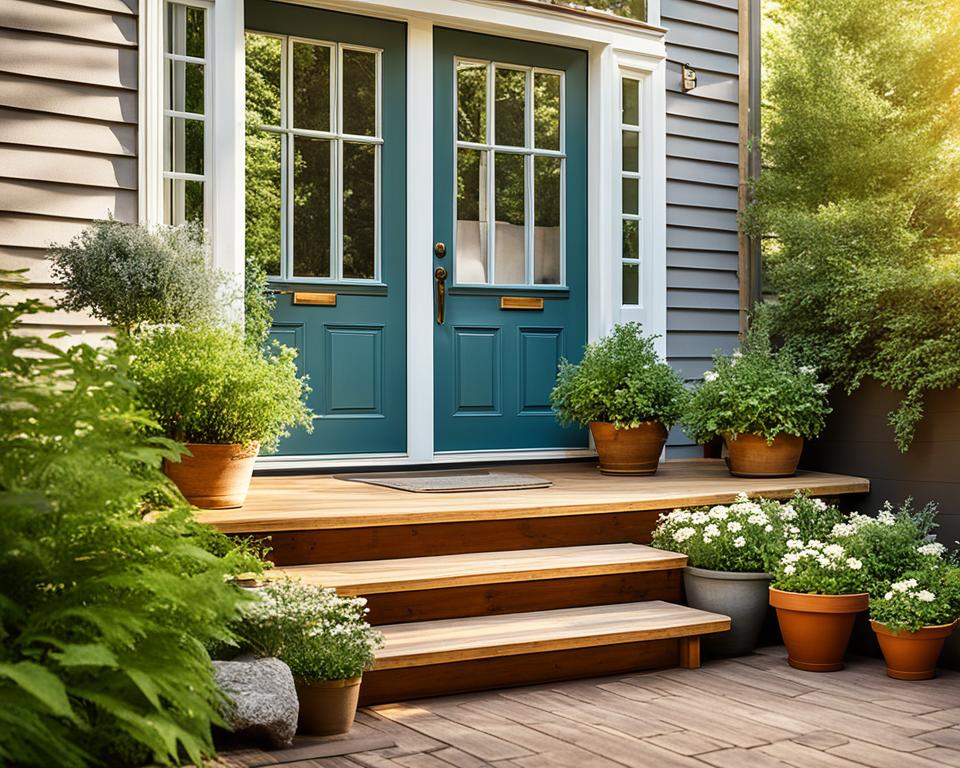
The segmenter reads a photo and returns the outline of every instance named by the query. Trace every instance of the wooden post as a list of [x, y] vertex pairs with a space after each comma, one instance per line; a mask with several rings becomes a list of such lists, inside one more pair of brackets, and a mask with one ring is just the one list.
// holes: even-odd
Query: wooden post
[[680, 654], [679, 667], [686, 669], [696, 669], [700, 667], [700, 636], [688, 637], [680, 638]]

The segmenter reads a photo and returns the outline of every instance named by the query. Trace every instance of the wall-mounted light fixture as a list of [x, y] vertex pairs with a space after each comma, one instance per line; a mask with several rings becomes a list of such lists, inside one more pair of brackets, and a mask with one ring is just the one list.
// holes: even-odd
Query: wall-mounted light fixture
[[681, 89], [683, 93], [687, 93], [697, 87], [697, 71], [687, 64], [681, 64]]

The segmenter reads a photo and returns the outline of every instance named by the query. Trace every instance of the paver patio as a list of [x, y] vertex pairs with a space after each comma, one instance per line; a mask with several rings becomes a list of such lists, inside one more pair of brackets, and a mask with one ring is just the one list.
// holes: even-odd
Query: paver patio
[[[360, 713], [356, 740], [388, 736], [395, 745], [342, 756], [283, 763], [288, 768], [435, 768], [491, 766], [609, 768], [618, 766], [748, 768], [940, 768], [960, 765], [960, 672], [942, 671], [936, 680], [904, 683], [886, 678], [880, 660], [855, 657], [843, 672], [816, 675], [795, 670], [786, 665], [783, 648], [773, 647], [740, 659], [706, 662], [700, 670], [677, 669], [422, 700], [373, 707]], [[253, 751], [229, 757], [229, 765], [263, 765]]]

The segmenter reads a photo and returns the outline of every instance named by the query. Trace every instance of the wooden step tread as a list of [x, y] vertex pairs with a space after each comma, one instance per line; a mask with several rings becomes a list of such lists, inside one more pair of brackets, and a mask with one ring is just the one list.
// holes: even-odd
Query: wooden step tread
[[731, 477], [724, 461], [717, 459], [663, 461], [656, 475], [648, 477], [613, 477], [599, 474], [594, 463], [576, 463], [525, 465], [516, 471], [550, 480], [553, 486], [543, 489], [429, 494], [416, 493], [341, 480], [329, 474], [254, 477], [245, 505], [239, 509], [200, 511], [197, 518], [227, 533], [265, 533], [283, 531], [325, 530], [534, 518], [669, 509], [691, 506], [730, 503], [741, 491], [770, 498], [788, 498], [799, 488], [821, 496], [869, 492], [869, 481], [861, 478], [803, 471], [790, 478], [743, 479]]
[[686, 565], [686, 556], [637, 544], [615, 544], [504, 551], [294, 566], [288, 566], [270, 571], [271, 576], [289, 576], [299, 578], [309, 583], [335, 588], [343, 595], [379, 594], [412, 590], [435, 589], [519, 581], [565, 578], [677, 569]]
[[573, 608], [535, 612], [464, 618], [381, 626], [386, 645], [378, 652], [374, 671], [497, 657], [664, 639], [690, 637], [724, 631], [730, 628], [730, 617], [660, 601]]

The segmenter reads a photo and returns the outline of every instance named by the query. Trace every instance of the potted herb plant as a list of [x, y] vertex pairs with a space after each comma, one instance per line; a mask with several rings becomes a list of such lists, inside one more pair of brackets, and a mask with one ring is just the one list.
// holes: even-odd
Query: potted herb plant
[[554, 410], [561, 424], [576, 423], [590, 428], [599, 455], [600, 471], [606, 474], [631, 475], [650, 475], [656, 472], [669, 427], [679, 419], [686, 393], [679, 375], [658, 357], [653, 344], [654, 336], [644, 336], [638, 323], [617, 325], [612, 333], [595, 343], [586, 345], [582, 362], [574, 365], [565, 359], [561, 360], [556, 388], [550, 393]]
[[[892, 583], [884, 595], [871, 599], [870, 606], [871, 627], [875, 633], [884, 656], [888, 677], [904, 680], [925, 680], [935, 676], [937, 663], [946, 640], [956, 628], [960, 614], [960, 580], [955, 567], [938, 564], [921, 571], [909, 572], [901, 579]], [[935, 543], [926, 546], [931, 554], [943, 546]]]
[[247, 341], [239, 328], [208, 325], [190, 326], [164, 326], [144, 329], [128, 340], [134, 356], [129, 373], [137, 385], [138, 397], [145, 408], [150, 410], [167, 436], [186, 444], [189, 453], [177, 461], [165, 461], [164, 469], [192, 505], [215, 509], [237, 507], [243, 505], [258, 452], [271, 452], [292, 427], [312, 428], [312, 417], [303, 400], [310, 389], [296, 371], [294, 350], [277, 345], [266, 352]]
[[794, 475], [801, 456], [804, 439], [816, 436], [824, 426], [825, 417], [831, 411], [826, 399], [827, 385], [818, 382], [816, 368], [799, 365], [788, 352], [773, 350], [765, 323], [756, 323], [745, 340], [742, 350], [730, 356], [715, 356], [713, 369], [704, 374], [703, 383], [693, 393], [683, 419], [683, 425], [691, 437], [699, 443], [707, 443], [718, 436], [723, 437], [728, 453], [727, 459], [731, 474], [741, 477], [781, 477]]
[[299, 727], [301, 732], [313, 735], [326, 735], [349, 732], [355, 716], [363, 672], [373, 667], [375, 650], [382, 646], [382, 635], [370, 626], [365, 617], [368, 609], [364, 598], [337, 596], [335, 590], [307, 584], [291, 579], [276, 579], [255, 590], [260, 599], [247, 606], [238, 634], [244, 647], [258, 656], [279, 658], [289, 666], [294, 677], [299, 701]]
[[787, 540], [803, 535], [813, 537], [824, 529], [828, 532], [841, 513], [821, 500], [799, 493], [787, 502], [762, 499], [751, 501], [743, 493], [731, 504], [688, 510], [678, 510], [662, 515], [653, 536], [653, 546], [686, 554], [689, 559], [683, 575], [687, 603], [692, 607], [731, 616], [730, 632], [703, 638], [704, 651], [715, 656], [734, 656], [751, 652], [756, 645], [768, 610], [768, 595], [771, 576], [766, 569], [785, 552]]

